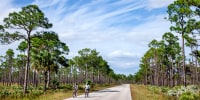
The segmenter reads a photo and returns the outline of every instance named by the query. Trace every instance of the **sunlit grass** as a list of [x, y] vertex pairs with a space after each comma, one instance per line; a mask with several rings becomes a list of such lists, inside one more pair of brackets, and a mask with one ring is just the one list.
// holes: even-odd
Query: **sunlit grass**
[[132, 85], [134, 84], [130, 85], [131, 91], [132, 100], [171, 100], [169, 98], [161, 93], [156, 93], [152, 91], [151, 91], [146, 87], [148, 86], [142, 85]]
[[10, 97], [3, 99], [6, 100], [63, 100], [63, 99], [71, 97], [72, 94], [71, 93], [73, 92], [69, 91], [66, 92], [62, 91], [58, 91], [54, 92], [48, 91], [46, 93], [36, 98], [26, 98], [28, 97], [18, 98], [17, 99], [11, 98]]
[[[64, 89], [59, 89], [55, 90], [51, 90], [45, 91], [47, 92], [37, 97], [33, 98], [27, 97], [19, 98], [15, 98], [7, 97], [3, 99], [5, 100], [61, 100], [72, 97], [72, 90]], [[117, 86], [113, 84], [111, 85], [95, 85], [91, 90], [91, 92], [94, 91], [100, 90], [111, 87], [115, 86]], [[78, 92], [78, 95], [84, 94], [84, 90], [82, 89], [81, 91], [81, 88]], [[83, 83], [82, 85], [78, 85], [83, 88], [84, 87]]]
[[[60, 92], [55, 92], [57, 93], [43, 95], [36, 99], [34, 100], [39, 100], [37, 99], [42, 100], [61, 100], [72, 97], [72, 91], [58, 91]], [[100, 90], [111, 87], [116, 86], [114, 85], [105, 85], [107, 86], [101, 85], [98, 85], [94, 86], [94, 88], [90, 91], [95, 91]], [[84, 94], [84, 91], [83, 90], [79, 90], [78, 93], [78, 95], [80, 95]]]
[[47, 93], [43, 95], [41, 95], [40, 97], [33, 99], [36, 100], [62, 100], [66, 98], [68, 98], [72, 96], [72, 91], [58, 91], [54, 93]]

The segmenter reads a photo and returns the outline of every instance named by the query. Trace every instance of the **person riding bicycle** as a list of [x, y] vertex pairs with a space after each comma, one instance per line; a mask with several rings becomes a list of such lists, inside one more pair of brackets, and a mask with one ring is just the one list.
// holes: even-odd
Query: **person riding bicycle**
[[77, 97], [78, 85], [76, 82], [73, 87], [74, 91], [73, 92], [73, 98]]
[[89, 96], [89, 92], [90, 86], [87, 82], [85, 86], [85, 98]]

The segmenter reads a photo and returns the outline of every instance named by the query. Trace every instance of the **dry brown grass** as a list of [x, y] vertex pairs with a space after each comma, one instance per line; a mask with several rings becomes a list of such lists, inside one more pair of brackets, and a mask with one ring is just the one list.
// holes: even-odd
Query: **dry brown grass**
[[59, 91], [54, 93], [49, 93], [42, 95], [38, 98], [34, 99], [37, 100], [62, 100], [66, 98], [68, 98], [72, 96], [72, 91], [63, 92], [65, 91], [63, 91]]
[[5, 98], [5, 100], [62, 100], [66, 98], [68, 98], [72, 96], [72, 91], [66, 91], [68, 92], [64, 91], [58, 91], [54, 92], [50, 91], [47, 91], [46, 94], [44, 94], [36, 98], [25, 98], [27, 97], [22, 98], [18, 98], [16, 99], [8, 97], [9, 98]]
[[[16, 99], [8, 97], [9, 98], [5, 98], [5, 100], [61, 100], [72, 97], [72, 90], [60, 89], [62, 90], [55, 90], [57, 91], [48, 90], [45, 94], [38, 96], [40, 97], [34, 98], [29, 99], [31, 98], [29, 98], [23, 97], [25, 98], [20, 98]], [[100, 85], [96, 85], [91, 91], [95, 91], [100, 90], [111, 87], [115, 86], [117, 85], [108, 85], [104, 86]], [[84, 94], [84, 91], [83, 90], [79, 90], [78, 93], [78, 95]]]
[[152, 91], [148, 90], [147, 86], [143, 85], [132, 85], [134, 84], [130, 85], [131, 91], [132, 100], [168, 100], [168, 97], [167, 97], [161, 93], [155, 93]]
[[[61, 91], [63, 92], [58, 92], [51, 94], [43, 95], [39, 97], [39, 99], [40, 100], [61, 100], [72, 97], [72, 91]], [[95, 91], [100, 90], [111, 87], [112, 87], [116, 85], [112, 85], [106, 86], [97, 85], [90, 91]], [[84, 91], [79, 90], [78, 93], [78, 95], [84, 94]], [[38, 100], [38, 98], [36, 99], [37, 100]]]

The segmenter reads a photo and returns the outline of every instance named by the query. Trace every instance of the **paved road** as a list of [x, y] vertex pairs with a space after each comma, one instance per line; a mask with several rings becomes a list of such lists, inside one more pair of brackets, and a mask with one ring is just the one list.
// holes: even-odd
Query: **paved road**
[[131, 97], [130, 89], [130, 85], [128, 84], [125, 84], [118, 86], [110, 88], [109, 88], [102, 90], [90, 93], [88, 98], [84, 98], [86, 97], [83, 95], [81, 95], [76, 98], [72, 98], [64, 99], [65, 100], [132, 100]]

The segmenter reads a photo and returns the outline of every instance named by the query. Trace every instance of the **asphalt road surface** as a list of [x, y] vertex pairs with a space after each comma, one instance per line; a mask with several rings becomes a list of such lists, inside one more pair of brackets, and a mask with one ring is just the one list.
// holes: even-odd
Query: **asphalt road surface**
[[118, 86], [110, 88], [109, 88], [102, 90], [90, 93], [89, 92], [89, 97], [87, 98], [85, 98], [85, 95], [81, 95], [76, 98], [68, 98], [63, 100], [132, 100], [131, 97], [130, 89], [130, 85], [128, 84], [124, 84], [119, 86]]

